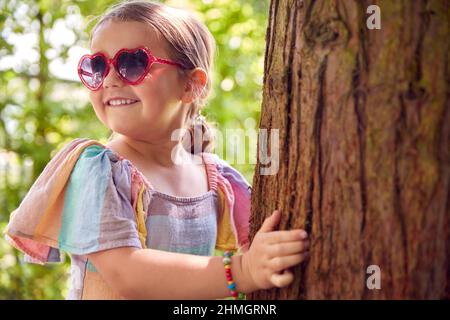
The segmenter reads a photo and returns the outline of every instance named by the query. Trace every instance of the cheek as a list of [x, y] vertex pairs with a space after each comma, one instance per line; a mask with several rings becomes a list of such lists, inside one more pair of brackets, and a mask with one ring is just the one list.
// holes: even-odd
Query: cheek
[[144, 108], [143, 112], [148, 116], [160, 118], [172, 117], [172, 114], [179, 100], [177, 89], [173, 82], [169, 81], [169, 79], [159, 79], [153, 78], [143, 81], [142, 85], [135, 87], [135, 91], [143, 103]]
[[89, 98], [91, 102], [94, 106], [100, 105], [101, 103], [101, 96], [100, 91], [90, 91], [89, 94]]
[[164, 107], [167, 103], [167, 93], [162, 90], [160, 84], [152, 79], [146, 79], [143, 83], [133, 88], [135, 94], [141, 101], [143, 105], [144, 109], [143, 111], [147, 114], [158, 112], [157, 113], [164, 111]]
[[148, 98], [154, 99], [155, 101], [164, 102], [173, 102], [177, 100], [181, 100], [181, 85], [179, 80], [176, 74], [176, 70], [172, 70], [165, 68], [160, 68], [158, 69], [153, 67], [149, 73], [146, 77], [144, 81], [140, 85], [136, 86], [136, 89], [139, 90], [141, 94]]
[[95, 112], [98, 118], [104, 123], [105, 123], [105, 112], [104, 107], [102, 101], [102, 96], [100, 92], [98, 91], [91, 91], [89, 95], [89, 97]]

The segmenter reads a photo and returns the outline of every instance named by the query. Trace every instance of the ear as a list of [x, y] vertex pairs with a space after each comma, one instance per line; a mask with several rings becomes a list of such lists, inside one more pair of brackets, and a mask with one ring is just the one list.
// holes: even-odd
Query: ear
[[186, 78], [185, 85], [181, 101], [185, 104], [191, 103], [195, 98], [195, 94], [196, 90], [193, 89], [201, 90], [207, 85], [208, 76], [206, 72], [203, 68], [198, 67], [186, 73]]

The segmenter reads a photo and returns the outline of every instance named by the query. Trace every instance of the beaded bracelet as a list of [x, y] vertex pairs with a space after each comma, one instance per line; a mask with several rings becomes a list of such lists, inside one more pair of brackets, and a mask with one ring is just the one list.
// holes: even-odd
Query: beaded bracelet
[[245, 295], [242, 293], [238, 293], [236, 290], [236, 284], [233, 279], [231, 271], [231, 257], [234, 253], [231, 251], [225, 251], [223, 255], [223, 262], [224, 264], [227, 281], [227, 287], [230, 289], [231, 295], [233, 298], [233, 300], [244, 299], [245, 299]]

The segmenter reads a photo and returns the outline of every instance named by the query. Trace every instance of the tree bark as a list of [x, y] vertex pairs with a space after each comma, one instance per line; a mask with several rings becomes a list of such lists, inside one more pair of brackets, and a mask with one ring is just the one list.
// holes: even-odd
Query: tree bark
[[[295, 282], [287, 288], [259, 291], [249, 295], [249, 299], [441, 299], [450, 297], [450, 238], [449, 234], [450, 192], [450, 74], [449, 55], [450, 49], [449, 0], [392, 1], [328, 0], [272, 0], [266, 38], [265, 73], [260, 128], [279, 131], [279, 172], [274, 175], [260, 175], [261, 163], [257, 163], [253, 184], [250, 241], [266, 218], [277, 207], [283, 212], [279, 230], [305, 228], [310, 234], [312, 246], [310, 260], [294, 269]], [[381, 29], [369, 30], [366, 24], [368, 5], [377, 4], [381, 10]], [[375, 264], [381, 269], [381, 289], [369, 289], [366, 282], [369, 276], [366, 268]]]

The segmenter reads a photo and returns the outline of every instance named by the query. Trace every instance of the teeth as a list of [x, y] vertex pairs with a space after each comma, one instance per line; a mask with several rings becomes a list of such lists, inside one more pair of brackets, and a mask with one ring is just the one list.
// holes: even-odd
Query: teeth
[[131, 104], [137, 102], [137, 100], [125, 99], [113, 99], [115, 100], [111, 100], [107, 103], [110, 105], [116, 106], [121, 105], [126, 105]]

